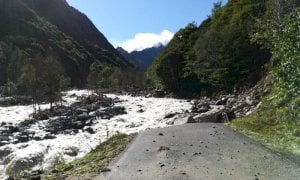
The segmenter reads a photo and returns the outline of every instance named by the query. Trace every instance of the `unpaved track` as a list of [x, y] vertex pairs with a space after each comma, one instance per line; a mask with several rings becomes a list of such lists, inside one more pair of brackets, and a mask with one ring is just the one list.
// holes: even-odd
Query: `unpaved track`
[[124, 153], [110, 166], [111, 172], [102, 174], [98, 179], [119, 180], [179, 180], [205, 180], [209, 179], [216, 180], [252, 180], [256, 179], [263, 180], [300, 180], [300, 166], [282, 155], [275, 153], [256, 142], [244, 136], [221, 124], [209, 124], [188, 124], [161, 129], [148, 130], [140, 133], [137, 137]]

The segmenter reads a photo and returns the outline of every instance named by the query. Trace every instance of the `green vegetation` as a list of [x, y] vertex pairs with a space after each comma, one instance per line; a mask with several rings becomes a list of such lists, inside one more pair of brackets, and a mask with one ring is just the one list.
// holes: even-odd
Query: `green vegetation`
[[264, 107], [260, 109], [260, 111], [249, 116], [244, 117], [236, 120], [230, 123], [230, 126], [246, 134], [251, 137], [260, 141], [264, 144], [273, 149], [284, 152], [289, 153], [300, 156], [300, 96], [283, 105], [275, 107], [269, 104], [264, 104]]
[[[266, 97], [259, 112], [232, 122], [231, 126], [251, 136], [260, 140], [269, 146], [282, 151], [291, 153], [300, 156], [300, 73], [300, 57], [299, 53], [300, 45], [299, 46], [300, 38], [299, 34], [300, 20], [300, 9], [293, 8], [295, 4], [283, 3], [283, 2], [276, 4], [272, 4], [269, 16], [265, 19], [260, 19], [259, 24], [264, 22], [266, 28], [259, 32], [254, 34], [254, 40], [260, 43], [264, 43], [272, 51], [272, 66], [270, 68], [270, 73], [273, 77], [274, 81], [273, 89], [270, 95]], [[280, 20], [270, 19], [275, 16], [280, 17]], [[278, 11], [280, 9], [283, 11]]]
[[114, 91], [122, 89], [123, 90], [129, 90], [129, 88], [133, 88], [141, 90], [142, 89], [146, 88], [148, 84], [147, 85], [146, 78], [144, 72], [139, 70], [130, 68], [126, 69], [121, 69], [111, 66], [107, 64], [103, 64], [99, 62], [94, 62], [90, 67], [90, 72], [87, 81], [87, 87], [94, 90], [107, 90]]
[[220, 3], [216, 3], [211, 16], [198, 27], [193, 22], [185, 28], [177, 32], [175, 36], [169, 44], [156, 60], [149, 71], [149, 75], [157, 87], [165, 89], [180, 95], [206, 94], [210, 95], [216, 93], [225, 92], [230, 92], [233, 88], [237, 89], [254, 85], [263, 75], [265, 70], [264, 65], [270, 58], [270, 52], [251, 42], [250, 34], [255, 30], [255, 20], [265, 15], [266, 1], [256, 0], [242, 0], [236, 1], [230, 0], [223, 8]]
[[107, 141], [101, 144], [88, 154], [82, 158], [78, 159], [66, 164], [60, 164], [50, 173], [44, 175], [45, 179], [64, 179], [68, 177], [84, 177], [88, 176], [93, 177], [100, 175], [101, 172], [109, 171], [108, 167], [109, 163], [121, 153], [126, 147], [134, 137], [134, 135], [129, 135], [119, 134], [114, 136]]

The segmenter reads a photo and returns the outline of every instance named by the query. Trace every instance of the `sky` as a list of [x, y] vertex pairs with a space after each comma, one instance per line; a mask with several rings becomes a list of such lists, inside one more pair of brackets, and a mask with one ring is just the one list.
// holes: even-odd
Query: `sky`
[[[90, 0], [86, 1], [82, 0], [67, 0], [69, 4], [85, 14], [91, 19], [94, 24], [106, 37], [115, 47], [120, 46], [130, 52], [134, 50], [141, 50], [160, 44], [167, 44], [172, 38], [174, 34], [181, 28], [185, 27], [188, 23], [195, 22], [199, 25], [207, 16], [211, 14], [211, 10], [214, 2], [219, 0]], [[227, 0], [223, 0], [225, 3]]]

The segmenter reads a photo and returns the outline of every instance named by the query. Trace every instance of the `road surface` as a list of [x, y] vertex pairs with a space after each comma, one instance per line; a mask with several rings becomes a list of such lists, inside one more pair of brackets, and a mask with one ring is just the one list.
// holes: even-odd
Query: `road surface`
[[118, 180], [201, 180], [236, 180], [286, 180], [300, 180], [300, 167], [298, 163], [284, 156], [270, 150], [241, 134], [236, 132], [222, 124], [216, 124], [208, 123], [206, 124], [188, 124], [161, 129], [148, 130], [140, 133], [127, 149], [110, 167], [111, 171], [100, 175], [97, 179]]

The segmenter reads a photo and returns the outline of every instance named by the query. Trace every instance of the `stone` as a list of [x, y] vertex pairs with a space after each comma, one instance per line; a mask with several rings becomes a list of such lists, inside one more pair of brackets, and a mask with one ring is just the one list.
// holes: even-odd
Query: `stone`
[[69, 148], [65, 148], [63, 151], [63, 153], [69, 156], [70, 156], [74, 157], [78, 155], [79, 151], [80, 150], [76, 147], [67, 147]]
[[215, 108], [215, 109], [206, 113], [204, 113], [197, 115], [193, 117], [192, 122], [190, 121], [187, 123], [209, 123], [207, 122], [214, 123], [223, 123], [229, 121], [230, 121], [235, 118], [235, 114], [231, 111], [226, 109], [223, 107], [218, 107], [220, 108]]
[[177, 116], [177, 113], [169, 113], [171, 114], [167, 114], [164, 118], [165, 119], [173, 118], [176, 114]]

